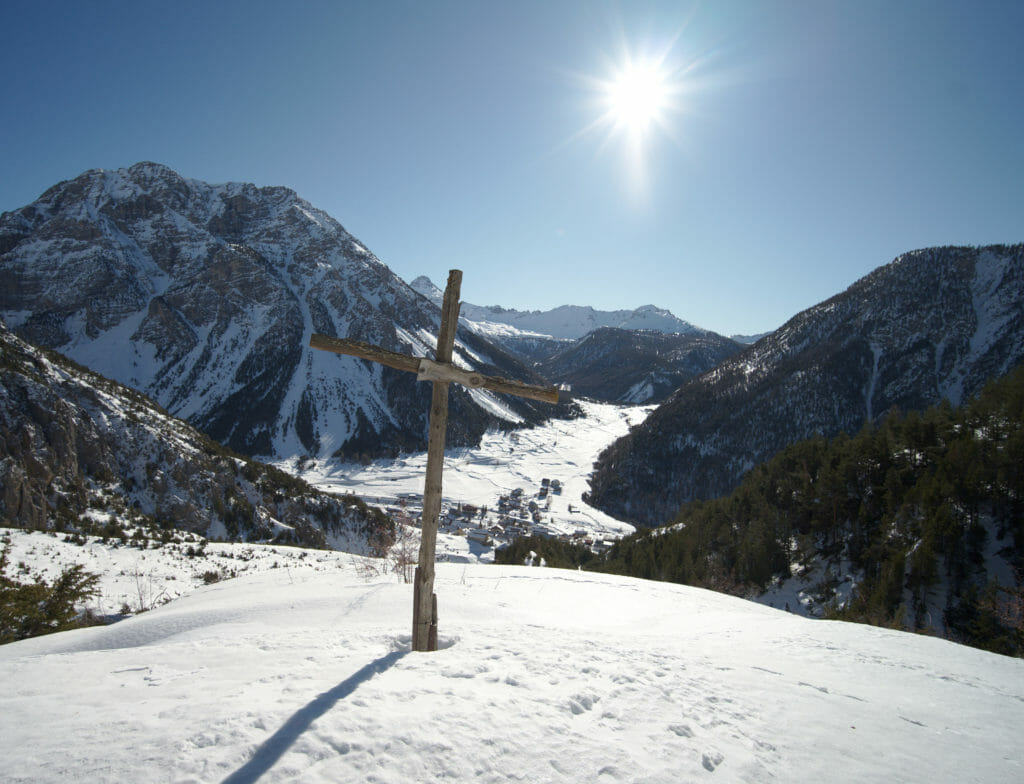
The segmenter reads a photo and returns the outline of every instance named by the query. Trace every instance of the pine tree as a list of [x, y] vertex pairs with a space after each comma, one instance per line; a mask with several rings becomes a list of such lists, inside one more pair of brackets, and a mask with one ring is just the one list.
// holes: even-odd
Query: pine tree
[[87, 572], [81, 564], [66, 568], [52, 584], [48, 584], [41, 578], [37, 578], [32, 582], [23, 584], [6, 576], [7, 549], [0, 551], [0, 644], [72, 628], [83, 625], [83, 617], [77, 608], [98, 594], [99, 575]]

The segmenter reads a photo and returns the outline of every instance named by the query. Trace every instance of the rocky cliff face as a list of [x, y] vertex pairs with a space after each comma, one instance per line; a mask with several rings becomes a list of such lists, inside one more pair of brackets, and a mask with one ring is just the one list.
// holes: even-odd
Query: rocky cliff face
[[904, 410], [920, 409], [945, 399], [955, 405], [976, 394], [988, 379], [999, 376], [1024, 360], [1024, 245], [977, 248], [936, 248], [907, 253], [855, 283], [849, 290], [795, 316], [776, 332], [681, 387], [636, 430], [613, 445], [600, 458], [593, 481], [591, 501], [615, 516], [646, 524], [658, 524], [670, 518], [685, 500], [716, 497], [732, 489], [745, 472], [789, 444], [817, 433], [827, 436], [859, 430], [865, 421], [876, 419], [894, 406]]
[[[143, 163], [117, 171], [94, 170], [53, 187], [32, 204], [0, 217], [0, 313], [14, 332], [30, 341], [58, 350], [100, 373], [146, 393], [167, 409], [242, 453], [276, 457], [370, 454], [425, 446], [430, 389], [410, 375], [307, 348], [313, 332], [371, 341], [393, 350], [425, 355], [432, 352], [440, 311], [409, 288], [337, 222], [287, 189], [235, 183], [216, 186], [184, 178], [160, 164]], [[544, 404], [453, 388], [450, 438], [454, 444], [474, 442], [488, 426], [538, 421], [550, 414]], [[463, 329], [458, 332], [456, 361], [490, 374], [540, 382], [539, 378], [502, 350]]]
[[173, 418], [146, 397], [73, 363], [54, 352], [44, 352], [21, 341], [0, 322], [0, 520], [4, 525], [37, 529], [80, 530], [110, 516], [162, 528], [174, 527], [217, 538], [290, 542], [319, 547], [331, 545], [355, 552], [375, 552], [393, 540], [393, 525], [382, 513], [368, 508], [356, 498], [326, 495], [275, 469], [232, 454], [184, 422]]

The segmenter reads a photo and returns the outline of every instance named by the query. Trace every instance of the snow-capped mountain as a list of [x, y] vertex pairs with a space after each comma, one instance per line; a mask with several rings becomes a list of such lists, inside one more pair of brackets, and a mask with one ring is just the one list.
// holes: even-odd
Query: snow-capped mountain
[[[678, 318], [668, 311], [650, 305], [632, 310], [600, 311], [588, 306], [563, 306], [547, 311], [519, 311], [498, 306], [483, 307], [463, 302], [461, 319], [470, 329], [529, 361], [535, 362], [538, 370], [553, 382], [569, 386], [574, 394], [612, 402], [637, 403], [659, 402], [684, 381], [710, 368], [742, 347], [738, 343]], [[440, 303], [443, 293], [427, 276], [419, 276], [409, 285], [433, 303]]]
[[765, 332], [752, 335], [738, 334], [734, 334], [730, 336], [730, 339], [738, 343], [745, 345], [750, 345], [768, 336], [772, 332]]
[[734, 487], [742, 474], [786, 445], [818, 433], [827, 436], [858, 431], [865, 421], [878, 418], [894, 407], [916, 411], [945, 399], [954, 405], [977, 393], [988, 379], [1002, 375], [1024, 359], [1024, 245], [975, 248], [947, 247], [913, 251], [878, 269], [834, 297], [799, 314], [775, 332], [710, 371], [684, 384], [639, 427], [609, 448], [599, 459], [590, 497], [591, 503], [618, 518], [658, 525], [671, 517], [685, 500], [720, 496]]
[[[285, 188], [236, 183], [215, 186], [181, 176], [159, 164], [142, 163], [115, 171], [93, 170], [51, 188], [31, 205], [0, 216], [0, 313], [12, 330], [29, 341], [57, 349], [81, 363], [153, 397], [167, 409], [242, 453], [278, 457], [370, 453], [425, 445], [430, 390], [412, 376], [354, 359], [312, 350], [307, 346], [311, 332], [366, 340], [396, 351], [425, 355], [432, 351], [440, 311], [413, 291], [332, 218]], [[551, 414], [546, 405], [452, 386], [449, 436], [454, 444], [474, 442], [490, 425], [537, 421]], [[456, 362], [486, 373], [537, 382], [542, 380], [502, 350], [463, 327], [457, 335]]]
[[[531, 339], [547, 339], [553, 350], [561, 347], [560, 342], [578, 340], [594, 330], [607, 327], [628, 330], [647, 330], [670, 334], [703, 334], [705, 331], [675, 316], [666, 310], [650, 305], [631, 310], [601, 311], [588, 306], [566, 305], [546, 311], [522, 311], [496, 306], [479, 306], [467, 302], [462, 305], [461, 318], [475, 330], [523, 354], [523, 346]], [[441, 300], [442, 292], [427, 276], [420, 276], [410, 283], [411, 287], [436, 304]]]
[[[146, 397], [67, 360], [55, 352], [44, 352], [23, 342], [0, 323], [0, 518], [5, 524], [40, 530], [71, 528], [121, 537], [124, 525], [166, 531], [172, 527], [219, 538], [276, 540], [322, 547], [330, 545], [357, 552], [369, 552], [371, 543], [384, 548], [394, 539], [392, 521], [352, 496], [343, 497], [323, 493], [276, 469], [233, 455], [185, 422], [172, 417]], [[122, 522], [109, 529], [115, 518]]]

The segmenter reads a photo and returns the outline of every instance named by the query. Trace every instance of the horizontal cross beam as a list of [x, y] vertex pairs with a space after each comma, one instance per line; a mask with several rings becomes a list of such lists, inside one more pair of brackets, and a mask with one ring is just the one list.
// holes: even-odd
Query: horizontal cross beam
[[374, 361], [395, 369], [416, 374], [420, 380], [452, 382], [471, 388], [482, 388], [490, 391], [552, 403], [558, 403], [558, 387], [545, 387], [529, 385], [518, 381], [484, 375], [459, 368], [452, 364], [436, 362], [427, 358], [419, 358], [395, 352], [361, 341], [337, 338], [313, 333], [309, 345], [314, 348]]

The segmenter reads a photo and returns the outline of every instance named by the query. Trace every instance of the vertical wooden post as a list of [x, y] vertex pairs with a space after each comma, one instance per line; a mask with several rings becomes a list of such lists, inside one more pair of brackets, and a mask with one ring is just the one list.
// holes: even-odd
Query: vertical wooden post
[[432, 398], [429, 420], [429, 435], [419, 558], [414, 580], [413, 651], [432, 651], [437, 649], [437, 599], [433, 591], [437, 529], [442, 495], [442, 481], [449, 382], [459, 383], [469, 388], [481, 388], [496, 392], [554, 403], [558, 402], [558, 390], [554, 387], [531, 386], [518, 381], [486, 376], [455, 367], [451, 362], [460, 306], [459, 301], [462, 273], [451, 269], [444, 296], [435, 360], [404, 355], [363, 342], [315, 334], [310, 337], [310, 347], [374, 361], [399, 370], [416, 373], [419, 380], [432, 382]]
[[414, 573], [413, 592], [414, 592], [413, 615], [412, 623], [413, 635], [413, 640], [414, 650], [418, 650], [415, 646], [415, 638], [416, 632], [419, 627], [420, 606], [420, 602], [419, 598], [421, 590], [421, 568], [417, 566]]
[[437, 600], [437, 595], [435, 592], [432, 596], [432, 618], [428, 634], [428, 650], [432, 651], [436, 651], [438, 646], [438, 623]]
[[[436, 540], [442, 493], [442, 477], [447, 419], [448, 381], [434, 381], [429, 419], [429, 433], [419, 558], [415, 576], [412, 647], [414, 651], [436, 651], [436, 598], [433, 591], [435, 567]], [[459, 312], [462, 271], [451, 269], [444, 295], [440, 328], [438, 335], [435, 358], [438, 363], [451, 363]], [[433, 625], [433, 646], [431, 647], [431, 629]]]

